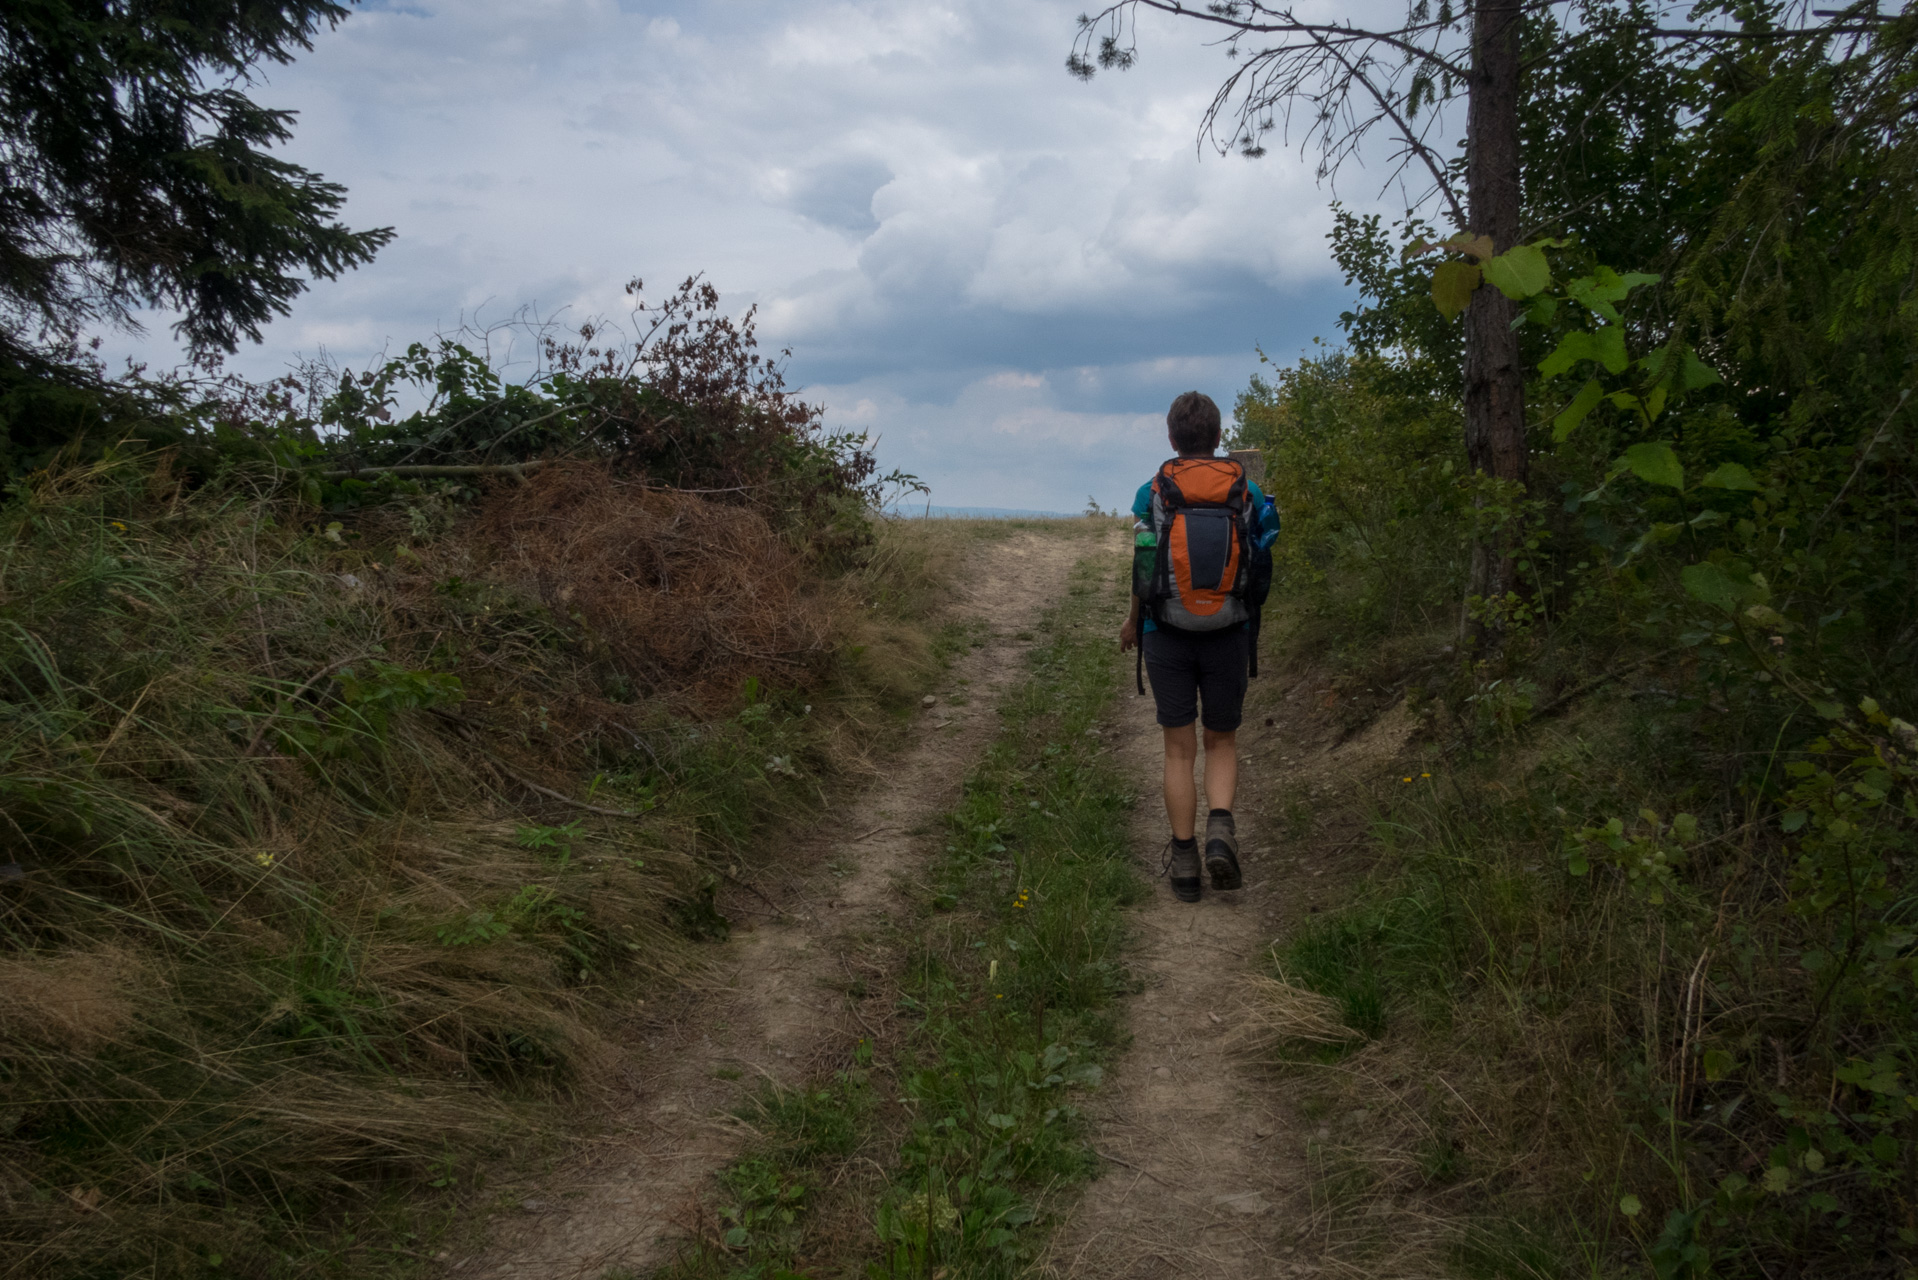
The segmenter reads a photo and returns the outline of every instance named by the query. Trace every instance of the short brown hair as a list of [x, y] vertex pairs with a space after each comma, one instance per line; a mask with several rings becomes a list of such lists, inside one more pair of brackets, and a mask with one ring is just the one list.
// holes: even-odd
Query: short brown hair
[[1184, 393], [1174, 400], [1167, 414], [1167, 423], [1171, 443], [1179, 453], [1210, 453], [1219, 446], [1222, 430], [1221, 412], [1211, 398], [1195, 390]]

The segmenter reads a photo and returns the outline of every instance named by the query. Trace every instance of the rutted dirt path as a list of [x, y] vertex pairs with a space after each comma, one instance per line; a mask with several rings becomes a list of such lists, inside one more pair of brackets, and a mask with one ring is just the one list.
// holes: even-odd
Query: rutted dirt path
[[[1292, 924], [1330, 902], [1332, 889], [1350, 879], [1353, 838], [1362, 828], [1344, 801], [1350, 790], [1375, 780], [1404, 746], [1411, 721], [1397, 708], [1348, 741], [1322, 716], [1329, 690], [1317, 676], [1270, 674], [1252, 683], [1240, 736], [1241, 774], [1236, 813], [1246, 888], [1206, 895], [1199, 904], [1180, 903], [1162, 877], [1136, 918], [1131, 964], [1146, 986], [1128, 1005], [1131, 1043], [1088, 1108], [1096, 1149], [1108, 1166], [1052, 1241], [1045, 1272], [1062, 1280], [1259, 1280], [1319, 1274], [1323, 1266], [1311, 1203], [1307, 1148], [1325, 1136], [1301, 1112], [1286, 1083], [1238, 1051], [1247, 979], [1265, 968], [1267, 950]], [[1116, 713], [1123, 766], [1140, 788], [1132, 825], [1134, 849], [1155, 877], [1168, 832], [1159, 790], [1163, 749], [1151, 698], [1126, 689]], [[1309, 807], [1325, 816], [1294, 829], [1281, 816]]]
[[1060, 597], [1072, 567], [1093, 545], [1071, 534], [1019, 532], [1001, 541], [979, 541], [970, 552], [981, 563], [958, 613], [980, 619], [975, 637], [986, 642], [954, 663], [936, 706], [922, 712], [917, 740], [885, 765], [882, 774], [862, 796], [832, 817], [813, 854], [795, 860], [804, 869], [781, 887], [761, 885], [767, 899], [737, 898], [742, 914], [757, 910], [757, 927], [734, 934], [697, 988], [670, 1002], [647, 1032], [647, 1055], [627, 1069], [633, 1099], [596, 1151], [545, 1179], [520, 1201], [520, 1213], [496, 1221], [489, 1251], [448, 1267], [457, 1280], [573, 1280], [622, 1269], [642, 1274], [667, 1260], [702, 1188], [740, 1150], [746, 1135], [723, 1116], [764, 1079], [790, 1084], [847, 1049], [880, 1013], [859, 1008], [860, 977], [889, 973], [880, 939], [907, 914], [896, 885], [922, 869], [933, 846], [924, 829], [957, 799], [960, 780], [994, 735], [998, 700], [1025, 671], [1018, 630]]

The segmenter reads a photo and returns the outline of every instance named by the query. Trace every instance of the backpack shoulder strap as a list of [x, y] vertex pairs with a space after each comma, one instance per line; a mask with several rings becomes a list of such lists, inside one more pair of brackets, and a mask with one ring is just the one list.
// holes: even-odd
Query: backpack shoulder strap
[[1243, 464], [1236, 459], [1228, 458], [1224, 461], [1228, 461], [1237, 473], [1228, 490], [1228, 505], [1240, 513], [1250, 510], [1251, 506], [1250, 497], [1249, 480]]
[[1163, 504], [1167, 508], [1184, 505], [1184, 496], [1171, 469], [1180, 460], [1176, 457], [1161, 464], [1154, 477], [1152, 484], [1153, 493], [1158, 501], [1155, 506]]

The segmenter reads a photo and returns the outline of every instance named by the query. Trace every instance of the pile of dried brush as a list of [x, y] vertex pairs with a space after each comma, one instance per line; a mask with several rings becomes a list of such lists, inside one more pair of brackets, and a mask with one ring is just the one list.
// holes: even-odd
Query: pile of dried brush
[[554, 612], [583, 626], [625, 676], [649, 696], [682, 699], [709, 711], [733, 698], [748, 677], [803, 687], [822, 675], [830, 649], [829, 620], [816, 591], [808, 594], [808, 567], [756, 510], [720, 504], [700, 495], [652, 488], [643, 480], [618, 478], [604, 465], [570, 462], [541, 471], [524, 487], [502, 487], [488, 499], [473, 533], [491, 554], [494, 575], [515, 583]]

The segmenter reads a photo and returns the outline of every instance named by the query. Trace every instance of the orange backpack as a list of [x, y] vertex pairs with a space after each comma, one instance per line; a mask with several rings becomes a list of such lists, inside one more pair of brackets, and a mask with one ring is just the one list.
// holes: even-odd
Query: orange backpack
[[1245, 470], [1234, 458], [1174, 458], [1163, 463], [1152, 483], [1150, 519], [1156, 553], [1135, 566], [1134, 590], [1156, 624], [1193, 632], [1221, 630], [1247, 622], [1254, 614], [1246, 599], [1255, 549], [1256, 531]]

